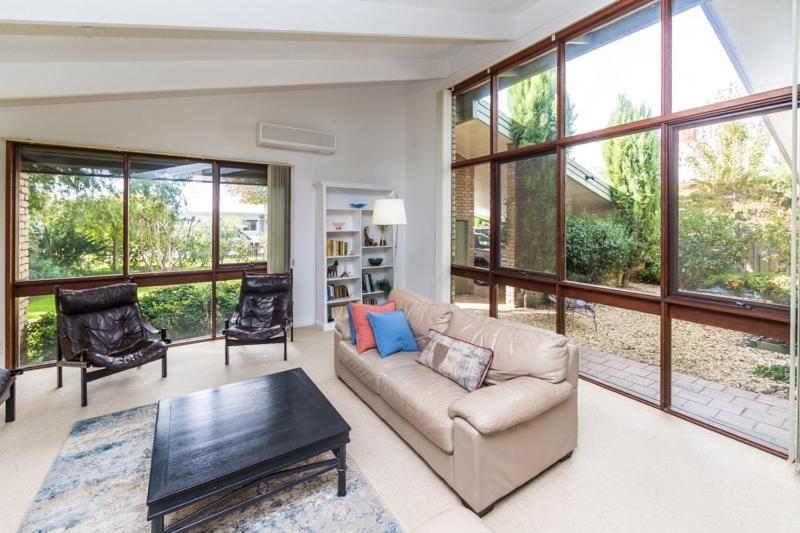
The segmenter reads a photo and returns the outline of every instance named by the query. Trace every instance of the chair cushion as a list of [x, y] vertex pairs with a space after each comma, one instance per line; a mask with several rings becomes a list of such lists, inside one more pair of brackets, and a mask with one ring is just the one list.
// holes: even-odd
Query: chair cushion
[[91, 352], [108, 354], [125, 350], [146, 338], [146, 333], [142, 325], [139, 307], [137, 303], [129, 303], [120, 306], [77, 314], [62, 314], [64, 328], [62, 333], [67, 337], [69, 344], [69, 349], [74, 355], [78, 355], [84, 350]]
[[444, 334], [431, 330], [429, 334], [430, 341], [420, 356], [418, 361], [444, 377], [449, 378], [468, 391], [472, 392], [481, 386], [494, 356], [492, 350], [450, 337]]
[[283, 326], [279, 324], [265, 327], [260, 327], [256, 328], [248, 327], [238, 324], [233, 324], [226, 331], [227, 338], [245, 341], [250, 341], [267, 340], [277, 335], [283, 331]]
[[378, 351], [381, 357], [386, 357], [398, 352], [418, 352], [419, 350], [410, 327], [403, 311], [395, 311], [384, 313], [368, 313], [367, 315], [375, 337]]
[[241, 298], [240, 311], [240, 316], [238, 322], [241, 327], [252, 329], [266, 328], [272, 325], [273, 321], [273, 317], [277, 300], [276, 295], [248, 294], [243, 294]]
[[293, 281], [291, 272], [286, 273], [268, 274], [249, 274], [245, 273], [242, 280], [240, 298], [240, 309], [243, 307], [244, 299], [249, 296], [256, 295], [271, 295], [275, 297], [274, 309], [271, 319], [271, 324], [282, 324], [287, 322], [290, 318], [290, 311]]
[[116, 352], [108, 354], [101, 354], [90, 351], [87, 351], [86, 357], [93, 365], [110, 369], [121, 370], [132, 368], [158, 359], [164, 356], [167, 351], [167, 344], [160, 340], [145, 339], [126, 349]]
[[376, 394], [380, 394], [380, 379], [387, 372], [402, 366], [417, 366], [416, 360], [419, 354], [418, 352], [407, 352], [395, 354], [391, 357], [381, 358], [376, 349], [369, 350], [361, 354], [357, 353], [356, 348], [343, 341], [338, 344], [337, 351], [340, 363], [344, 366], [366, 386]]
[[14, 379], [9, 370], [0, 367], [0, 397], [4, 396], [4, 395], [8, 389], [14, 381]]
[[365, 351], [376, 347], [375, 337], [367, 316], [368, 312], [377, 313], [395, 311], [395, 302], [390, 302], [380, 306], [375, 305], [359, 304], [351, 303], [350, 306], [352, 314], [358, 352], [362, 353]]
[[[404, 365], [385, 373], [380, 379], [380, 397], [421, 433], [438, 447], [448, 454], [453, 453], [453, 439], [452, 430], [453, 422], [448, 413], [449, 405], [469, 394], [466, 390], [455, 383], [424, 366], [417, 364], [412, 366]], [[390, 362], [395, 356], [384, 359]]]
[[467, 310], [455, 309], [446, 332], [447, 335], [493, 350], [494, 358], [486, 378], [486, 383], [496, 383], [521, 376], [529, 376], [555, 383], [565, 381], [568, 358], [567, 339], [562, 335], [531, 326], [489, 318]]

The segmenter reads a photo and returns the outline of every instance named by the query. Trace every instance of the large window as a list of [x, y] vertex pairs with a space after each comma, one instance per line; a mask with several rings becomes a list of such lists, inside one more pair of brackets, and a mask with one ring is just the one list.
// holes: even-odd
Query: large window
[[220, 243], [219, 262], [225, 264], [236, 264], [266, 261], [268, 240], [267, 225], [268, 185], [267, 168], [262, 165], [220, 166], [220, 228], [219, 239]]
[[791, 2], [783, 0], [756, 3], [743, 0], [620, 0], [454, 86], [453, 90], [454, 136], [452, 160], [452, 301], [497, 317], [563, 333], [581, 346], [581, 374], [584, 378], [779, 455], [785, 455], [787, 441], [785, 409], [786, 349], [789, 332], [790, 144], [791, 136], [790, 39]]
[[156, 325], [166, 327], [174, 341], [218, 336], [238, 297], [239, 276], [244, 269], [281, 272], [289, 269], [290, 166], [203, 161], [197, 159], [32, 145], [14, 143], [13, 148], [13, 193], [8, 200], [13, 211], [10, 248], [15, 273], [11, 288], [12, 312], [7, 318], [9, 355], [6, 366], [32, 366], [56, 359], [56, 326], [53, 288], [79, 288], [122, 282], [134, 276], [139, 284], [141, 311]]
[[672, 0], [672, 54], [673, 76], [672, 105], [674, 110], [681, 110], [791, 85], [791, 24], [791, 1], [771, 0], [757, 3], [757, 13], [752, 10], [756, 4], [746, 0]]
[[566, 128], [568, 134], [597, 130], [660, 114], [661, 77], [660, 68], [660, 1], [647, 5], [622, 18], [602, 26], [568, 41], [566, 45]]
[[452, 221], [453, 243], [451, 252], [453, 264], [483, 268], [488, 268], [490, 263], [490, 232], [489, 228], [490, 196], [490, 166], [485, 164], [453, 170], [452, 179]]
[[678, 132], [677, 188], [678, 218], [678, 285], [681, 290], [709, 296], [725, 296], [740, 299], [789, 306], [789, 268], [791, 185], [788, 152], [789, 139], [781, 136], [790, 133], [791, 116], [789, 110], [685, 128]]
[[121, 274], [123, 267], [123, 191], [124, 185], [123, 159], [122, 155], [73, 150], [55, 150], [50, 148], [30, 147], [20, 153], [16, 207], [18, 222], [16, 229], [17, 249], [16, 280], [31, 280], [113, 274]]
[[556, 53], [552, 51], [502, 73], [498, 78], [498, 103], [497, 152], [538, 144], [555, 139], [557, 132], [557, 102]]
[[[658, 294], [660, 279], [660, 211], [661, 195], [660, 166], [660, 144], [658, 131], [649, 131], [571, 147], [567, 151], [566, 191], [566, 275], [569, 280]], [[631, 111], [630, 103], [620, 101], [620, 107]]]
[[130, 269], [134, 272], [162, 272], [211, 268], [212, 261], [211, 244], [211, 221], [213, 197], [211, 164], [184, 159], [168, 159], [161, 157], [147, 157], [135, 156], [130, 159], [131, 174], [129, 200], [129, 219]]
[[555, 154], [549, 154], [501, 164], [500, 174], [501, 204], [500, 208], [501, 224], [501, 265], [513, 268], [545, 273], [555, 274], [557, 259], [557, 216], [556, 209], [557, 163]]
[[469, 159], [489, 154], [490, 150], [490, 90], [489, 83], [485, 82], [456, 96], [454, 124], [455, 149], [453, 155], [454, 160]]

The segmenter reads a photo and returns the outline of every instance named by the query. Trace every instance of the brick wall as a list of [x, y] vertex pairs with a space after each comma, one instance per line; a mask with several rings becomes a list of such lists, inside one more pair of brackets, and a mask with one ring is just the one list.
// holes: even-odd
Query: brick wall
[[[27, 279], [29, 275], [30, 265], [29, 248], [30, 250], [29, 205], [29, 186], [28, 175], [24, 173], [20, 173], [18, 179], [17, 202], [17, 279]], [[27, 310], [29, 298], [18, 298], [17, 309], [17, 337], [21, 342], [24, 338], [23, 333], [24, 328], [27, 323]]]

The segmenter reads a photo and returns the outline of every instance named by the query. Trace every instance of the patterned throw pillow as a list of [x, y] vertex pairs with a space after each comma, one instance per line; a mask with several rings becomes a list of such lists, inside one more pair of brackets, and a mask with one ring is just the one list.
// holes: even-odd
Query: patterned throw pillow
[[485, 378], [493, 358], [493, 351], [446, 335], [433, 330], [428, 334], [429, 342], [419, 357], [418, 362], [430, 368], [443, 376], [452, 380], [467, 390], [471, 392], [480, 387]]

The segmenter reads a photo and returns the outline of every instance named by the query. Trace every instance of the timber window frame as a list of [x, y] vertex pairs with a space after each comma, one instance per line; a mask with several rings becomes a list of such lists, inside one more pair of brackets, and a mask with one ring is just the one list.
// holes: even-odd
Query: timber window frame
[[[460, 159], [453, 153], [451, 171], [490, 162], [490, 268], [484, 269], [466, 265], [450, 265], [451, 275], [478, 281], [489, 286], [489, 314], [495, 318], [498, 311], [498, 286], [504, 285], [556, 295], [556, 331], [563, 334], [565, 330], [565, 302], [568, 297], [660, 316], [660, 397], [655, 401], [581, 374], [582, 378], [778, 456], [786, 457], [786, 451], [728, 429], [710, 424], [671, 408], [671, 319], [679, 319], [784, 340], [789, 338], [789, 307], [759, 302], [739, 303], [735, 298], [691, 293], [678, 290], [676, 269], [677, 265], [677, 134], [679, 130], [695, 125], [789, 109], [791, 105], [791, 87], [783, 87], [675, 112], [672, 108], [672, 0], [660, 0], [660, 70], [661, 104], [653, 116], [619, 125], [573, 135], [566, 135], [566, 42], [601, 26], [607, 25], [653, 2], [649, 0], [619, 0], [597, 12], [497, 63], [452, 87], [453, 102], [465, 91], [487, 82], [490, 88], [488, 145], [491, 153], [469, 159]], [[566, 278], [565, 241], [566, 154], [569, 147], [652, 130], [660, 131], [660, 241], [661, 283], [660, 294], [649, 294], [573, 281]], [[500, 165], [551, 152], [557, 155], [557, 262], [555, 275], [502, 266], [500, 254], [501, 242]], [[554, 50], [557, 52], [557, 134], [555, 139], [524, 147], [498, 151], [498, 76]], [[452, 123], [455, 150], [456, 120]]]

